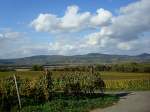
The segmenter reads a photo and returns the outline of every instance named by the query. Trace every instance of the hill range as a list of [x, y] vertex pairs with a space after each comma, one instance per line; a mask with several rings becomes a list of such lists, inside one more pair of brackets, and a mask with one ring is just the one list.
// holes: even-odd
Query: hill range
[[17, 65], [23, 65], [30, 66], [35, 64], [46, 65], [50, 65], [67, 64], [102, 64], [111, 63], [128, 62], [150, 62], [150, 54], [145, 53], [138, 55], [133, 56], [125, 55], [112, 55], [106, 54], [92, 53], [88, 53], [90, 54], [80, 55], [67, 56], [61, 55], [40, 55], [28, 57], [12, 59], [0, 59], [0, 65]]

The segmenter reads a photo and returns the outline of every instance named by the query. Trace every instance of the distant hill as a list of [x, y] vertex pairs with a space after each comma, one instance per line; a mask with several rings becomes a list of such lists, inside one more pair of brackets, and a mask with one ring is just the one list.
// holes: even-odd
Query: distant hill
[[80, 55], [67, 56], [61, 55], [42, 55], [27, 57], [23, 58], [11, 59], [0, 59], [0, 65], [24, 65], [29, 66], [35, 64], [45, 65], [49, 65], [66, 64], [94, 64], [107, 63], [111, 63], [126, 62], [130, 61], [135, 62], [150, 62], [150, 54], [145, 53], [138, 55], [134, 56], [124, 55], [110, 55], [106, 54], [92, 53], [88, 53], [90, 54]]

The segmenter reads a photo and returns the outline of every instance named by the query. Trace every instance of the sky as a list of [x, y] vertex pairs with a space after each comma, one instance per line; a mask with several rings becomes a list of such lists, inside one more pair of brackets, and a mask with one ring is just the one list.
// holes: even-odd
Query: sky
[[37, 55], [75, 55], [91, 53], [116, 54], [123, 55], [137, 55], [143, 53], [150, 53], [150, 0], [0, 0], [0, 59], [16, 58], [32, 56]]

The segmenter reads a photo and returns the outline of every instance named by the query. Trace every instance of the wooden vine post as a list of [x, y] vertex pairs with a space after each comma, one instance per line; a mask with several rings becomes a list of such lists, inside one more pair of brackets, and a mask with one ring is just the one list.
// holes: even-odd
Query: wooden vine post
[[21, 108], [21, 102], [19, 92], [17, 82], [15, 74], [14, 75], [14, 79], [16, 88], [18, 100], [20, 110]]

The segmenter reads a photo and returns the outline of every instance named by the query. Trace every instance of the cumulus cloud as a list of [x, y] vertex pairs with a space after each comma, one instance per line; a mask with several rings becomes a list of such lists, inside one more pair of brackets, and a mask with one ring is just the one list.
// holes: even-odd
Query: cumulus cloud
[[87, 43], [87, 44], [92, 45], [97, 45], [99, 43], [99, 39], [100, 35], [99, 32], [97, 32], [95, 33], [89, 34], [87, 37], [87, 41], [86, 39]]
[[107, 30], [112, 32], [112, 34], [108, 35], [112, 38], [116, 38], [120, 40], [127, 41], [133, 40], [138, 38], [145, 32], [150, 31], [150, 25], [149, 27], [150, 21], [150, 14], [148, 13], [150, 9], [150, 1], [148, 0], [142, 0], [135, 3], [133, 3], [125, 7], [122, 7], [120, 10], [120, 15], [116, 17], [115, 16], [111, 25], [107, 27]]
[[110, 11], [102, 9], [103, 8], [101, 8], [97, 10], [97, 14], [91, 17], [90, 22], [92, 25], [93, 26], [104, 26], [110, 23], [111, 22], [112, 14]]
[[[109, 46], [109, 42], [108, 39], [111, 40], [111, 39], [116, 42], [116, 46], [121, 49], [124, 50], [130, 50], [132, 49], [131, 44], [134, 44], [133, 41], [139, 39], [137, 38], [142, 38], [143, 34], [150, 31], [150, 14], [148, 13], [150, 9], [150, 1], [148, 0], [142, 0], [137, 2], [127, 5], [129, 6], [123, 7], [120, 10], [120, 14], [112, 19], [112, 23], [109, 25], [101, 28], [100, 31], [92, 34], [89, 34], [93, 36], [89, 36], [89, 40], [88, 41], [92, 43], [90, 44], [97, 44], [101, 45], [102, 44], [101, 41], [104, 40], [108, 40], [106, 41], [108, 42], [105, 41], [106, 46], [108, 44]], [[150, 40], [148, 37], [147, 40]]]
[[72, 32], [79, 31], [84, 29], [93, 28], [97, 26], [104, 26], [108, 24], [111, 20], [112, 15], [111, 12], [108, 11], [101, 8], [102, 9], [98, 9], [96, 14], [91, 14], [91, 13], [87, 11], [88, 12], [79, 12], [79, 7], [75, 5], [71, 6], [68, 6], [65, 12], [64, 16], [60, 17], [59, 17], [56, 15], [48, 13], [44, 14], [39, 14], [39, 16], [33, 20], [30, 24], [35, 30], [40, 32], [41, 31], [54, 33], [63, 32]]
[[88, 12], [78, 13], [79, 11], [79, 7], [77, 6], [69, 6], [69, 8], [68, 6], [64, 16], [61, 18], [60, 19], [60, 28], [63, 29], [68, 29], [66, 30], [73, 29], [71, 30], [76, 29], [81, 29], [81, 28], [86, 26], [88, 23], [88, 21], [90, 17], [90, 13]]
[[57, 15], [49, 14], [40, 14], [37, 19], [33, 20], [30, 25], [35, 28], [36, 31], [47, 32], [56, 32], [58, 29], [59, 19], [55, 16]]

